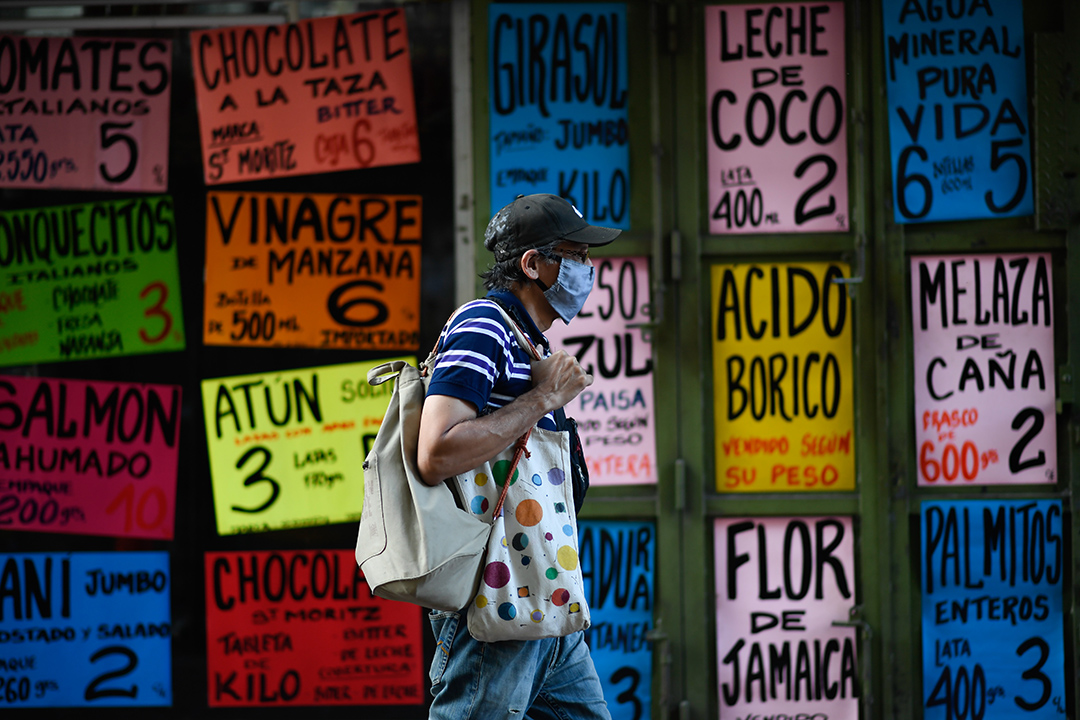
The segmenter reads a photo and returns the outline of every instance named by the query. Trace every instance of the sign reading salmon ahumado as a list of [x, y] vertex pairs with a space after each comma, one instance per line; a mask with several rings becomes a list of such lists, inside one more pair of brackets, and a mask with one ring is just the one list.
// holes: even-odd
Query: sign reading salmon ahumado
[[426, 684], [420, 607], [373, 597], [355, 560], [353, 550], [324, 550], [213, 552], [205, 553], [208, 701], [210, 707], [349, 705], [422, 705]]
[[590, 650], [613, 720], [649, 720], [651, 707], [652, 647], [648, 635], [652, 628], [656, 567], [655, 524], [651, 522], [602, 521], [580, 521], [579, 526], [579, 544], [585, 592], [593, 624], [585, 631]]
[[882, 0], [895, 222], [902, 223], [1030, 215], [1034, 208], [1030, 163], [1022, 0], [979, 0], [951, 3], [929, 0]]
[[919, 485], [950, 484], [1053, 483], [1057, 477], [1054, 336], [1052, 312], [1051, 258], [1049, 254], [1010, 254], [1006, 255], [931, 256], [911, 257], [916, 439]]
[[201, 386], [217, 527], [219, 535], [268, 531], [306, 526], [359, 521], [363, 502], [363, 461], [383, 419], [392, 391], [391, 382], [373, 388], [366, 382], [369, 368], [397, 359], [415, 362], [415, 358], [400, 358], [204, 380]]
[[1064, 529], [1061, 501], [1024, 499], [922, 502], [922, 587], [923, 717], [929, 720], [946, 720], [964, 717], [998, 720], [1028, 718], [1065, 718], [1066, 710], [1064, 607], [1062, 574], [1068, 537]]
[[576, 356], [583, 368], [593, 376], [593, 384], [566, 407], [567, 414], [576, 419], [593, 485], [651, 483], [657, 482], [652, 346], [632, 324], [648, 321], [649, 288], [648, 261], [645, 257], [595, 259], [596, 277], [593, 289], [582, 310], [569, 326], [558, 320], [546, 334], [555, 349], [563, 349]]
[[174, 526], [181, 386], [0, 376], [0, 530], [21, 530], [160, 539], [172, 539]]
[[206, 184], [214, 184], [420, 162], [420, 153], [405, 12], [400, 8], [300, 21], [286, 25], [225, 28], [191, 32], [192, 57]]
[[806, 491], [850, 490], [855, 488], [852, 326], [850, 303], [844, 286], [833, 281], [849, 276], [849, 266], [841, 263], [811, 262], [712, 266], [713, 347], [716, 486], [719, 492]]
[[172, 198], [166, 195], [0, 213], [0, 366], [27, 365], [37, 363], [183, 350], [184, 339]]
[[848, 517], [782, 517], [774, 518], [727, 518], [714, 521], [717, 596], [717, 638], [721, 720], [744, 718], [827, 718], [831, 720], [857, 720], [859, 716], [859, 685], [855, 630], [849, 627], [833, 627], [832, 622], [847, 620], [855, 601], [854, 544], [852, 519]]
[[522, 4], [496, 3], [489, 6], [490, 189], [492, 214], [521, 194], [550, 193], [568, 199], [590, 223], [629, 229], [629, 158], [627, 28], [625, 3]]
[[337, 349], [418, 351], [419, 347], [420, 258], [422, 208], [420, 196], [211, 192], [207, 199], [204, 342], [209, 345], [286, 346]]
[[170, 586], [169, 558], [166, 552], [110, 552], [0, 554], [0, 646], [2, 650], [0, 684], [3, 705], [13, 708], [147, 706], [172, 706]]
[[847, 231], [848, 213], [844, 5], [840, 2], [705, 6], [706, 89], [710, 100], [708, 110], [709, 231], [713, 234]]
[[45, 188], [162, 192], [167, 188], [171, 75], [171, 41], [164, 39], [118, 39], [77, 37], [49, 38], [2, 35], [0, 39], [0, 113], [5, 121], [0, 132], [0, 187]]

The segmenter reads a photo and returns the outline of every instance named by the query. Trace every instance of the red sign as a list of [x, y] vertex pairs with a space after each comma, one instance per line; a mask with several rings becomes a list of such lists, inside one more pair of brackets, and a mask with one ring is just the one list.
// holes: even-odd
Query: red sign
[[425, 668], [421, 627], [421, 607], [373, 597], [351, 550], [306, 550], [302, 551], [206, 552], [208, 702], [211, 707], [344, 705], [418, 705], [424, 702]]

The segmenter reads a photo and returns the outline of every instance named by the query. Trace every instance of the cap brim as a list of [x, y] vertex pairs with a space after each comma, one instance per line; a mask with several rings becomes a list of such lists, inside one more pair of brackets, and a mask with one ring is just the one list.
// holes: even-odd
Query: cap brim
[[590, 225], [586, 226], [570, 233], [563, 235], [563, 239], [584, 244], [591, 246], [602, 246], [610, 243], [621, 233], [621, 229], [616, 229]]

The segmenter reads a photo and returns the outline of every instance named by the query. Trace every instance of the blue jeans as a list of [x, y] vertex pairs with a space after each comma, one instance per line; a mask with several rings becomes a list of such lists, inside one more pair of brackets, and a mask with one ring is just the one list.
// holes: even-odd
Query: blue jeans
[[477, 641], [468, 632], [464, 616], [458, 613], [432, 611], [429, 618], [437, 644], [430, 672], [433, 699], [428, 720], [498, 720], [503, 718], [545, 720], [611, 720], [600, 683], [582, 632], [578, 632], [562, 638], [488, 643]]

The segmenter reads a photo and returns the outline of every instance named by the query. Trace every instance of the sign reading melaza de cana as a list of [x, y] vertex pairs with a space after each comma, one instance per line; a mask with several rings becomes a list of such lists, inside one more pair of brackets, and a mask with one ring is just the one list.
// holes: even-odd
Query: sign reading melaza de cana
[[308, 347], [330, 349], [418, 351], [419, 347], [420, 263], [422, 207], [420, 195], [353, 195], [214, 192], [207, 197], [204, 343], [211, 345]]
[[0, 365], [4, 366], [182, 350], [184, 340], [173, 204], [170, 196], [153, 196], [134, 199], [0, 212]]

